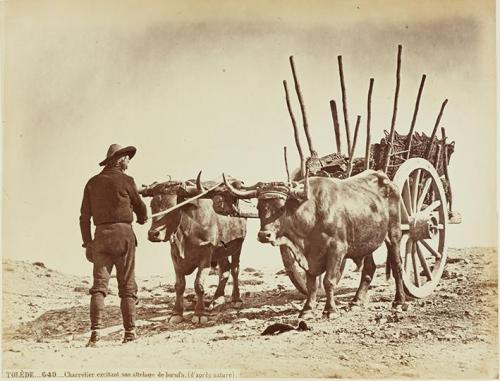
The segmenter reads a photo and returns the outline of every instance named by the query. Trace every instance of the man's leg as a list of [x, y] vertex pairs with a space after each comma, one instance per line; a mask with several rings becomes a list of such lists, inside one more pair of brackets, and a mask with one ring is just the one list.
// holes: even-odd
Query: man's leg
[[109, 261], [106, 256], [101, 253], [95, 252], [94, 253], [93, 284], [92, 288], [89, 291], [91, 295], [90, 305], [91, 337], [87, 345], [88, 346], [94, 346], [100, 338], [99, 330], [103, 328], [104, 299], [107, 294], [110, 275], [113, 265]]
[[129, 242], [127, 253], [121, 257], [117, 257], [115, 263], [117, 271], [117, 277], [119, 292], [119, 296], [121, 299], [121, 304], [120, 304], [125, 332], [124, 342], [135, 340], [135, 324], [136, 312], [137, 290], [138, 288], [135, 279], [135, 241]]

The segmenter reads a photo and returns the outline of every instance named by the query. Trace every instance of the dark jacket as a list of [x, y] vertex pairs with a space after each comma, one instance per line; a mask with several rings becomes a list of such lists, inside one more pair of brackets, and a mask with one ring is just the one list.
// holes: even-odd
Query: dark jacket
[[80, 224], [81, 233], [84, 246], [92, 240], [90, 219], [93, 218], [94, 225], [98, 225], [122, 222], [123, 223], [133, 223], [133, 211], [137, 216], [137, 223], [144, 224], [147, 219], [147, 209], [138, 192], [133, 178], [125, 174], [117, 168], [104, 168], [102, 172], [90, 179], [87, 183], [84, 190], [83, 200], [81, 205]]

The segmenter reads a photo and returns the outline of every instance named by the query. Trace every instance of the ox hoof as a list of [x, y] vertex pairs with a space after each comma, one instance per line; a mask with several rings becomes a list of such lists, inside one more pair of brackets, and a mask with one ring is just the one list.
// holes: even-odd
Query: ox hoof
[[348, 310], [351, 311], [361, 311], [359, 310], [363, 309], [364, 305], [358, 302], [354, 303], [350, 303], [348, 307]]
[[354, 308], [354, 309], [358, 308], [363, 308], [365, 305], [365, 300], [361, 299], [353, 299], [348, 303], [349, 308]]
[[231, 302], [233, 307], [237, 309], [240, 309], [242, 307], [243, 303], [243, 301], [239, 298], [237, 299], [233, 299]]
[[409, 305], [408, 303], [394, 302], [392, 305], [392, 310], [397, 312], [401, 312], [406, 311], [409, 309]]
[[223, 296], [221, 296], [215, 299], [210, 303], [209, 307], [211, 310], [221, 306], [225, 303], [225, 297]]
[[326, 319], [334, 319], [339, 317], [339, 313], [338, 315], [337, 311], [325, 311], [327, 310], [323, 311], [322, 317]]
[[299, 318], [306, 320], [309, 320], [314, 318], [315, 317], [313, 311], [311, 310], [307, 310], [305, 311], [301, 311], [299, 315]]
[[182, 315], [172, 315], [169, 319], [169, 323], [176, 324], [180, 323], [184, 320], [183, 319]]
[[192, 323], [195, 324], [206, 324], [208, 321], [208, 317], [203, 315], [194, 315], [192, 319]]

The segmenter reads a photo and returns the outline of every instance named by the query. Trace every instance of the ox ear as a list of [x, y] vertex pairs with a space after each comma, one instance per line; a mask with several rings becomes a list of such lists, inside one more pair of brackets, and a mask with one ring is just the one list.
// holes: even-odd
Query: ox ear
[[183, 186], [179, 186], [178, 190], [177, 191], [177, 195], [183, 197], [193, 197], [198, 195], [203, 191], [198, 190], [196, 186], [189, 183], [185, 183]]
[[306, 165], [306, 172], [305, 177], [303, 181], [303, 184], [297, 183], [290, 189], [290, 195], [294, 198], [300, 201], [305, 201], [309, 199], [310, 197], [309, 171], [309, 169]]
[[138, 193], [143, 197], [152, 197], [154, 196], [153, 191], [156, 186], [157, 186], [158, 182], [156, 182], [156, 181], [149, 185], [146, 185], [142, 184], [141, 188], [138, 189]]

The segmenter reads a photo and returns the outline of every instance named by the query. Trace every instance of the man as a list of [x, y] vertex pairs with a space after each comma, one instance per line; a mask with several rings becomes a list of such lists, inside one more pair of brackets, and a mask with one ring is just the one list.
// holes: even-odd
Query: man
[[[87, 346], [95, 346], [100, 338], [99, 330], [103, 327], [102, 319], [104, 308], [104, 299], [107, 295], [109, 280], [113, 265], [116, 269], [116, 274], [121, 301], [120, 305], [125, 333], [123, 343], [135, 340], [135, 323], [137, 292], [137, 285], [135, 279], [135, 249], [137, 245], [137, 241], [131, 226], [135, 212], [138, 224], [144, 224], [147, 219], [147, 209], [138, 192], [133, 178], [124, 174], [130, 159], [136, 154], [136, 148], [131, 146], [124, 148], [117, 144], [112, 144], [108, 150], [106, 159], [98, 164], [105, 167], [98, 175], [91, 178], [85, 186], [83, 200], [81, 205], [80, 226], [82, 237], [87, 259], [93, 263], [93, 285], [90, 291], [91, 297], [90, 306], [91, 336]], [[95, 227], [95, 236], [92, 241], [90, 217], [92, 217]]]

